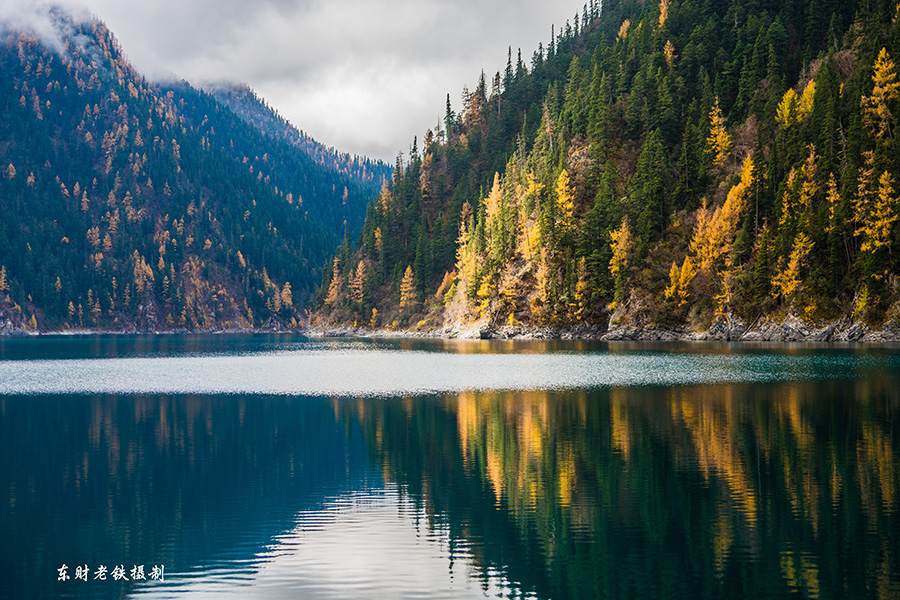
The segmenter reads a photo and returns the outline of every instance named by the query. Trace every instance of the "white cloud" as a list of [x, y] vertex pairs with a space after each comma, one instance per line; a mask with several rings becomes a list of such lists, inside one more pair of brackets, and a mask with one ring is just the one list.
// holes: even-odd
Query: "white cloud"
[[[457, 109], [463, 84], [473, 87], [482, 68], [489, 75], [505, 66], [508, 46], [521, 47], [527, 64], [539, 41], [548, 42], [551, 23], [563, 24], [582, 8], [584, 1], [547, 2], [543, 0], [351, 0], [340, 2], [325, 0], [160, 0], [136, 2], [117, 0], [61, 0], [70, 7], [88, 9], [106, 22], [138, 69], [152, 78], [181, 77], [190, 81], [233, 80], [248, 83], [286, 118], [324, 143], [339, 149], [392, 161], [398, 151], [407, 151], [414, 135], [420, 136], [442, 116], [447, 92]], [[0, 0], [0, 18], [10, 21], [37, 5], [31, 0]]]

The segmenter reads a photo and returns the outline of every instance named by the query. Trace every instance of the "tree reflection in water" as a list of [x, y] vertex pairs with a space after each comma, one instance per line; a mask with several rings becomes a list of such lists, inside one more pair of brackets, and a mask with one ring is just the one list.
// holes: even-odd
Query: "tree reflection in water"
[[655, 388], [624, 388], [568, 392], [460, 393], [447, 396], [338, 402], [335, 408], [360, 424], [371, 455], [384, 474], [453, 535], [468, 542], [483, 568], [501, 569], [525, 591], [552, 598], [761, 597], [900, 598], [900, 549], [895, 532], [900, 531], [897, 494], [900, 474], [900, 392], [892, 378], [868, 378], [862, 381]]

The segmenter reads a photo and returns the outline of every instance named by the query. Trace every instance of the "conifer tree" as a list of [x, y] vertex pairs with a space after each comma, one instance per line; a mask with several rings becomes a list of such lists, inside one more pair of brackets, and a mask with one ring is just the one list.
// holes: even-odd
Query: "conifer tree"
[[709, 123], [710, 121], [709, 134], [707, 140], [713, 155], [713, 162], [714, 166], [721, 168], [727, 160], [730, 154], [733, 145], [733, 141], [725, 126], [725, 119], [719, 104], [719, 98], [715, 97], [715, 102], [709, 113]]
[[412, 307], [416, 302], [416, 286], [414, 274], [411, 266], [407, 266], [406, 270], [403, 277], [400, 288], [400, 308]]
[[619, 228], [610, 232], [612, 255], [609, 265], [609, 270], [615, 282], [615, 294], [614, 303], [619, 305], [624, 299], [625, 279], [630, 257], [634, 243], [632, 237], [627, 215], [623, 219]]
[[890, 126], [892, 119], [891, 105], [900, 95], [900, 83], [897, 79], [896, 67], [886, 48], [882, 48], [876, 60], [873, 77], [874, 87], [871, 96], [863, 96], [861, 102], [863, 109], [863, 117], [865, 125], [872, 131], [877, 138], [890, 138], [892, 134]]

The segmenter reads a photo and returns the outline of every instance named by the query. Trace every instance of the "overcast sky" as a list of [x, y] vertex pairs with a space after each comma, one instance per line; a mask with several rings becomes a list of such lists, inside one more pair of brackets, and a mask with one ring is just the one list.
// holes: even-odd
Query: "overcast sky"
[[[447, 92], [458, 111], [463, 84], [473, 89], [482, 68], [489, 77], [506, 66], [507, 47], [512, 45], [514, 58], [520, 46], [527, 65], [539, 42], [548, 43], [552, 23], [558, 26], [579, 13], [586, 0], [182, 0], [55, 0], [59, 4], [87, 9], [106, 22], [137, 69], [153, 79], [174, 75], [196, 84], [208, 80], [231, 80], [247, 83], [293, 124], [320, 141], [344, 151], [393, 161], [398, 151], [408, 152], [414, 134], [420, 137], [443, 116]], [[0, 0], [0, 17], [7, 18], [35, 4], [34, 0]]]

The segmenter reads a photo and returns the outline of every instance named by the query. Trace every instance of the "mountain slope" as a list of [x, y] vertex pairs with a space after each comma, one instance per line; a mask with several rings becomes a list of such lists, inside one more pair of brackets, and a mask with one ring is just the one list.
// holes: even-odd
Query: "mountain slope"
[[316, 165], [305, 153], [252, 127], [211, 97], [184, 84], [161, 87], [148, 82], [130, 66], [111, 33], [97, 20], [80, 21], [59, 10], [50, 14], [56, 39], [41, 39], [32, 31], [4, 32], [0, 52], [0, 328], [59, 329], [89, 327], [117, 329], [184, 329], [259, 326], [268, 321], [294, 322], [320, 273], [319, 268], [344, 234], [347, 225], [359, 221], [365, 201], [377, 186]]
[[219, 82], [203, 84], [202, 89], [210, 94], [221, 104], [227, 107], [244, 120], [270, 136], [282, 139], [302, 150], [321, 166], [333, 169], [360, 181], [380, 186], [383, 180], [389, 179], [393, 168], [383, 162], [339, 152], [320, 143], [295, 127], [270, 107], [249, 86]]
[[444, 128], [426, 133], [422, 155], [414, 151], [387, 191], [371, 205], [356, 249], [344, 247], [325, 275], [318, 299], [321, 321], [405, 327], [481, 321], [492, 324], [607, 328], [611, 323], [707, 330], [715, 321], [750, 322], [764, 316], [777, 319], [792, 313], [813, 322], [841, 317], [877, 322], [900, 316], [898, 272], [900, 161], [895, 140], [900, 104], [896, 60], [900, 58], [900, 9], [895, 2], [737, 2], [706, 0], [612, 1], [591, 5], [527, 64], [513, 59], [491, 79], [482, 78], [457, 116], [448, 105]]

